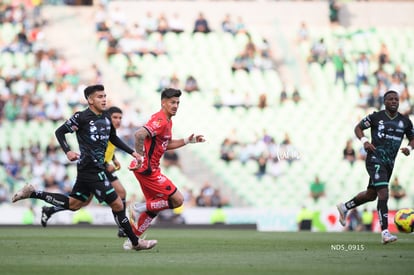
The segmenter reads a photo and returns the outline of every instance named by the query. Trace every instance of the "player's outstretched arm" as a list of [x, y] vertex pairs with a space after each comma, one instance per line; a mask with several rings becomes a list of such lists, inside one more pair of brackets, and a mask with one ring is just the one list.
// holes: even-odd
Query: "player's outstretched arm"
[[167, 147], [167, 150], [173, 150], [181, 147], [190, 143], [198, 143], [205, 142], [206, 140], [203, 135], [199, 135], [191, 134], [189, 137], [180, 139], [172, 139], [169, 143]]

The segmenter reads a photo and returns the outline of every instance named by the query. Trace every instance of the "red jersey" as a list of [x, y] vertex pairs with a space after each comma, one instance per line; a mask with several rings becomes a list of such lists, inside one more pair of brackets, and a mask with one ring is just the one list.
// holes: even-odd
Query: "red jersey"
[[154, 114], [153, 114], [144, 127], [150, 134], [144, 141], [144, 159], [142, 167], [137, 171], [140, 173], [149, 174], [153, 171], [159, 170], [160, 160], [167, 148], [169, 142], [172, 138], [172, 120], [168, 120], [164, 112], [162, 110]]

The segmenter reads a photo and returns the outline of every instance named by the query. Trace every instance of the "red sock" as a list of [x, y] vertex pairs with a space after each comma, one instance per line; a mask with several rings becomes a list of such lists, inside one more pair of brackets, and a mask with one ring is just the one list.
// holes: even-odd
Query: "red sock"
[[139, 233], [137, 228], [137, 224], [133, 223], [130, 219], [131, 230], [132, 228], [133, 233], [137, 236], [139, 236]]
[[157, 199], [155, 200], [147, 201], [146, 206], [148, 211], [152, 212], [157, 213], [162, 210], [171, 208], [169, 206], [168, 200], [162, 199]]
[[140, 236], [150, 227], [152, 219], [154, 218], [150, 216], [146, 213], [148, 212], [143, 212], [139, 217], [137, 227], [138, 225], [137, 232], [138, 233], [133, 232], [137, 235]]

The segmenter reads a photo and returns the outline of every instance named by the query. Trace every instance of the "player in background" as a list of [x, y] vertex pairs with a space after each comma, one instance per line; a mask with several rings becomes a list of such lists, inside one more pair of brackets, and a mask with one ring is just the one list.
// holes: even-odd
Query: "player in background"
[[[115, 154], [116, 147], [109, 141], [105, 153], [105, 169], [106, 176], [111, 183], [119, 197], [120, 197], [124, 206], [124, 212], [126, 208], [126, 191], [125, 189], [119, 180], [115, 172], [121, 168], [120, 162], [116, 159]], [[43, 206], [42, 208], [41, 223], [43, 227], [47, 227], [47, 222], [53, 214], [57, 213], [66, 209], [61, 206]], [[111, 121], [115, 129], [119, 129], [121, 125], [122, 119], [122, 110], [115, 106], [108, 108], [107, 112], [110, 113]], [[127, 237], [121, 226], [118, 226], [118, 237]], [[82, 207], [83, 207], [89, 204], [93, 197], [92, 193], [88, 200], [84, 203]]]
[[[111, 122], [109, 114], [105, 111], [106, 107], [106, 95], [103, 85], [93, 85], [85, 88], [84, 95], [88, 103], [88, 109], [74, 113], [71, 118], [61, 125], [55, 132], [56, 137], [62, 149], [66, 154], [67, 158], [71, 161], [77, 160], [77, 176], [76, 181], [69, 196], [59, 193], [53, 193], [37, 190], [30, 184], [27, 184], [12, 197], [12, 203], [24, 199], [31, 198], [43, 200], [51, 204], [75, 211], [82, 207], [92, 194], [97, 198], [99, 202], [106, 202], [111, 208], [113, 214], [117, 222], [123, 229], [130, 240], [131, 245], [128, 249], [141, 250], [150, 249], [156, 245], [157, 240], [144, 240], [137, 237], [133, 232], [129, 221], [125, 214], [124, 206], [121, 199], [117, 194], [106, 176], [104, 158], [108, 140], [120, 149], [130, 154], [137, 159], [142, 157], [128, 146], [117, 136], [116, 131]], [[72, 151], [66, 139], [65, 134], [76, 132], [77, 141], [80, 149], [80, 154], [76, 152]]]
[[197, 143], [205, 141], [204, 136], [191, 134], [188, 138], [172, 139], [172, 118], [177, 112], [180, 102], [181, 91], [176, 89], [168, 88], [161, 92], [161, 110], [153, 114], [144, 126], [138, 129], [135, 134], [135, 149], [139, 156], [131, 162], [129, 169], [132, 170], [140, 184], [142, 190], [146, 201], [145, 203], [136, 203], [131, 205], [130, 212], [131, 226], [137, 236], [141, 236], [149, 227], [152, 221], [157, 215], [161, 211], [165, 209], [172, 209], [182, 206], [184, 199], [182, 194], [177, 188], [170, 179], [163, 175], [160, 169], [160, 160], [166, 150], [171, 150], [179, 148], [189, 143]]
[[[356, 137], [360, 140], [367, 152], [366, 162], [366, 169], [370, 177], [367, 189], [361, 192], [347, 202], [338, 204], [337, 206], [340, 216], [340, 222], [344, 227], [346, 223], [346, 217], [349, 210], [370, 201], [377, 199], [377, 206], [379, 221], [381, 228], [382, 243], [385, 244], [396, 241], [397, 237], [391, 234], [388, 230], [388, 215], [389, 181], [391, 177], [398, 151], [405, 135], [409, 141], [408, 145], [399, 149], [403, 154], [408, 156], [414, 145], [414, 131], [412, 121], [406, 116], [401, 115], [398, 111], [399, 103], [399, 95], [396, 91], [390, 90], [384, 94], [384, 100], [385, 110], [374, 112], [361, 120], [354, 129]], [[364, 135], [363, 131], [371, 127], [371, 142]]]

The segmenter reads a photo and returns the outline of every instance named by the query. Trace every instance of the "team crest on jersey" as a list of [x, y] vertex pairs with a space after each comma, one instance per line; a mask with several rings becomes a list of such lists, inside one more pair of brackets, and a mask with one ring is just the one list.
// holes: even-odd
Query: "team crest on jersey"
[[152, 124], [153, 127], [156, 128], [160, 127], [162, 119], [160, 118], [158, 119], [153, 121]]
[[404, 128], [404, 124], [403, 121], [399, 121], [398, 126], [400, 128]]

